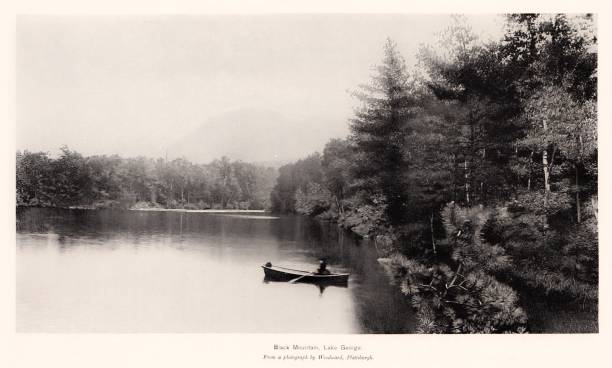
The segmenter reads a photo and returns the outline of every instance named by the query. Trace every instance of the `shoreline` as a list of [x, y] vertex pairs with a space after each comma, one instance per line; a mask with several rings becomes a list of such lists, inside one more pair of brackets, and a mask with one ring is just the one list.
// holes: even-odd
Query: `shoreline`
[[247, 213], [258, 214], [271, 213], [270, 211], [264, 210], [251, 210], [229, 209], [185, 209], [177, 208], [179, 209], [157, 208], [152, 207], [150, 208], [124, 208], [102, 207], [97, 207], [84, 205], [80, 206], [40, 206], [20, 205], [16, 205], [16, 208], [55, 208], [59, 209], [82, 210], [102, 210], [113, 209], [126, 211], [135, 211], [178, 212], [208, 213]]
[[228, 209], [204, 209], [200, 210], [182, 209], [177, 209], [155, 208], [130, 208], [129, 211], [144, 211], [151, 212], [149, 211], [168, 212], [183, 212], [206, 213], [269, 213], [265, 210], [250, 210]]

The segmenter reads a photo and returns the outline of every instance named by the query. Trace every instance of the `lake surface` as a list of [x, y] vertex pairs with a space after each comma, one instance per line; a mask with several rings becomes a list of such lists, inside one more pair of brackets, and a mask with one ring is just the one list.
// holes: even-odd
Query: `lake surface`
[[[16, 296], [17, 332], [171, 332], [340, 333], [409, 333], [414, 331], [414, 316], [407, 299], [388, 280], [377, 260], [376, 248], [370, 242], [356, 239], [336, 226], [297, 216], [271, 216], [267, 214], [152, 212], [106, 210], [78, 210], [17, 208]], [[347, 287], [330, 286], [323, 288], [312, 284], [267, 282], [260, 266], [266, 262], [297, 269], [314, 270], [321, 257], [327, 257], [331, 271], [352, 273]]]

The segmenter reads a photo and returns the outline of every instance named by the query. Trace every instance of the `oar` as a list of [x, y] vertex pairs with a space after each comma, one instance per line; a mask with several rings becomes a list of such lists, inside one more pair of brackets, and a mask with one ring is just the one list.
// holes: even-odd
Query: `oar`
[[313, 273], [315, 272], [311, 272], [307, 274], [305, 274], [289, 281], [289, 283], [294, 283], [301, 279], [305, 277], [306, 276], [315, 274]]

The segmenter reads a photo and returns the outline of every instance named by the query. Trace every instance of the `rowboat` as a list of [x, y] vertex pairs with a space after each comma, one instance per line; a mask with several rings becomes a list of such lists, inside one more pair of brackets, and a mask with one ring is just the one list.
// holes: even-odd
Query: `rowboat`
[[324, 274], [318, 274], [315, 272], [311, 272], [264, 264], [266, 265], [262, 265], [266, 279], [277, 281], [289, 281], [297, 279], [296, 282], [318, 283], [335, 284], [348, 284], [348, 279], [350, 274], [346, 273], [340, 274], [336, 273]]

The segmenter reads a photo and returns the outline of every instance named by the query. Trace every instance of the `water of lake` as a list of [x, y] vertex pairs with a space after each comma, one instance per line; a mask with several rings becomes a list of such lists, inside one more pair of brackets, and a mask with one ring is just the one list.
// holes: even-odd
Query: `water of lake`
[[[377, 260], [376, 248], [369, 242], [356, 239], [335, 226], [296, 216], [283, 216], [198, 213], [17, 208], [16, 292], [17, 332], [204, 332], [321, 333], [411, 333], [414, 328], [414, 317], [408, 301], [388, 280]], [[347, 287], [328, 286], [324, 288], [310, 284], [265, 281], [261, 265], [266, 262], [297, 269], [314, 270], [321, 257], [327, 257], [330, 270], [352, 273]]]

